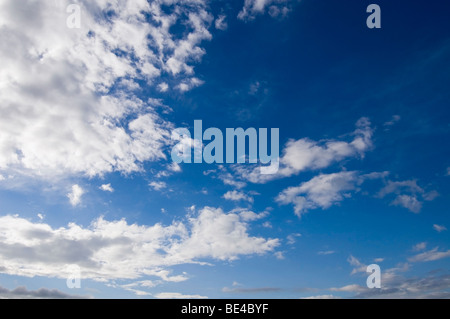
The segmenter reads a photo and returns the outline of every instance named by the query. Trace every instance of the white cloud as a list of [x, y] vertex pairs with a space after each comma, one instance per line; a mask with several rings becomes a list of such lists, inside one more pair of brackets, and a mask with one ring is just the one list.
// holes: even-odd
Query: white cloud
[[425, 250], [427, 246], [427, 243], [426, 242], [422, 242], [420, 243], [419, 243], [413, 246], [413, 251], [417, 251], [415, 252]]
[[176, 87], [179, 91], [184, 92], [190, 91], [191, 90], [204, 84], [204, 81], [201, 80], [197, 78], [191, 78], [191, 79], [184, 81], [181, 83]]
[[242, 192], [241, 192], [234, 190], [235, 191], [230, 191], [223, 195], [223, 198], [227, 200], [236, 201], [246, 201], [251, 203], [255, 202], [254, 201], [253, 197], [250, 196]]
[[362, 263], [355, 257], [351, 255], [350, 255], [347, 261], [348, 261], [350, 265], [354, 267], [351, 273], [353, 275], [357, 273], [366, 273], [367, 267], [368, 266]]
[[261, 225], [265, 228], [273, 228], [272, 224], [269, 222], [267, 221], [265, 222]]
[[258, 214], [251, 211], [238, 209], [240, 210], [237, 211], [240, 211], [239, 214], [243, 221], [256, 221], [264, 218], [268, 216], [268, 214], [267, 212], [263, 212]]
[[338, 292], [358, 292], [365, 291], [368, 289], [359, 285], [353, 284], [352, 285], [348, 285], [343, 287], [337, 288], [332, 288], [328, 289], [331, 291]]
[[155, 190], [156, 191], [160, 191], [166, 188], [167, 188], [167, 184], [164, 182], [153, 182], [149, 183], [149, 186]]
[[297, 239], [298, 238], [302, 236], [302, 235], [298, 233], [293, 233], [295, 234], [291, 234], [287, 236], [287, 243], [288, 245], [292, 245], [296, 243]]
[[268, 11], [271, 17], [283, 17], [287, 15], [290, 10], [290, 6], [291, 0], [245, 0], [244, 6], [238, 15], [238, 18], [245, 21], [249, 20], [253, 20], [258, 15], [264, 14], [267, 8], [269, 9]]
[[450, 257], [450, 250], [444, 251], [439, 251], [439, 247], [437, 247], [433, 249], [419, 254], [408, 259], [411, 262], [425, 262], [434, 261]]
[[331, 174], [323, 174], [316, 177], [307, 182], [302, 183], [299, 187], [291, 187], [282, 191], [277, 197], [276, 201], [283, 205], [293, 204], [295, 213], [298, 217], [310, 210], [320, 208], [327, 209], [336, 204], [351, 196], [352, 192], [358, 190], [358, 186], [368, 179], [380, 178], [385, 175], [382, 173], [374, 173], [362, 175], [354, 171], [349, 172], [343, 172]]
[[387, 129], [389, 129], [389, 127], [393, 126], [401, 120], [401, 116], [397, 115], [393, 115], [395, 116], [392, 116], [391, 120], [388, 121], [383, 124], [386, 128]]
[[374, 261], [376, 263], [381, 263], [386, 259], [382, 258], [375, 258]]
[[284, 253], [279, 251], [277, 252], [275, 252], [274, 255], [278, 260], [284, 260], [285, 258]]
[[[150, 86], [156, 85], [157, 79], [164, 77], [175, 86], [180, 83], [187, 83], [188, 87], [199, 86], [202, 82], [195, 78], [192, 63], [198, 62], [205, 53], [201, 43], [212, 38], [208, 30], [213, 18], [207, 11], [207, 5], [202, 0], [146, 1], [78, 1], [82, 11], [81, 29], [70, 29], [66, 27], [67, 14], [65, 9], [71, 1], [61, 0], [59, 8], [54, 6], [54, 1], [28, 1], [25, 6], [23, 1], [5, 0], [0, 3], [0, 141], [0, 170], [47, 178], [54, 176], [80, 174], [94, 176], [116, 171], [127, 173], [142, 170], [143, 162], [164, 159], [163, 149], [170, 139], [169, 132], [171, 125], [163, 120], [153, 108], [134, 94], [140, 79]], [[184, 26], [183, 32], [171, 33], [173, 25]]]
[[317, 300], [334, 299], [342, 299], [342, 298], [337, 296], [331, 295], [319, 295], [317, 296], [312, 296], [303, 298], [301, 299], [310, 300]]
[[440, 233], [447, 230], [448, 229], [444, 226], [436, 224], [434, 224], [433, 227], [433, 229], [439, 233]]
[[105, 184], [101, 186], [100, 187], [99, 189], [106, 192], [112, 192], [110, 193], [114, 192], [114, 190], [112, 186], [110, 185], [112, 184]]
[[418, 213], [421, 211], [422, 207], [422, 203], [420, 201], [419, 202], [415, 196], [404, 195], [400, 195], [391, 203], [396, 206], [401, 206], [409, 210], [414, 213]]
[[397, 206], [401, 206], [409, 210], [414, 213], [418, 213], [422, 210], [423, 203], [420, 199], [427, 201], [432, 201], [439, 196], [439, 193], [435, 191], [426, 192], [423, 188], [418, 185], [416, 180], [408, 180], [406, 181], [388, 181], [386, 186], [379, 191], [378, 196], [382, 198], [390, 194], [396, 194], [397, 196], [391, 204]]
[[320, 251], [316, 254], [323, 256], [325, 256], [335, 254], [335, 251]]
[[44, 220], [45, 219], [45, 215], [39, 213], [38, 215], [37, 213], [37, 215], [40, 220]]
[[157, 88], [159, 88], [157, 89], [161, 92], [167, 92], [169, 89], [169, 85], [165, 82], [161, 83], [160, 83]]
[[271, 180], [296, 175], [304, 171], [322, 169], [347, 158], [358, 157], [363, 157], [367, 151], [372, 148], [372, 138], [373, 132], [370, 121], [366, 118], [362, 118], [356, 123], [357, 129], [352, 133], [353, 139], [351, 142], [335, 140], [313, 141], [306, 138], [298, 140], [290, 140], [287, 144], [280, 159], [280, 166], [277, 174], [267, 175], [261, 175], [259, 167], [250, 169], [240, 166], [236, 166], [236, 171], [239, 177], [254, 183], [265, 183]]
[[226, 214], [221, 209], [204, 208], [186, 222], [177, 221], [167, 226], [159, 224], [148, 226], [130, 225], [124, 220], [111, 222], [100, 218], [92, 222], [88, 228], [72, 223], [65, 227], [53, 228], [47, 224], [35, 223], [16, 216], [8, 216], [0, 217], [0, 241], [2, 245], [0, 252], [0, 272], [4, 274], [32, 277], [37, 276], [67, 278], [66, 265], [80, 265], [83, 278], [106, 282], [117, 279], [135, 280], [145, 276], [153, 276], [169, 282], [179, 282], [189, 279], [186, 275], [171, 275], [170, 266], [189, 263], [200, 263], [211, 260], [221, 260], [226, 261], [235, 260], [244, 255], [263, 254], [270, 252], [279, 244], [279, 239], [267, 239], [260, 237], [253, 237], [248, 234], [249, 226], [238, 214]]
[[81, 204], [81, 199], [85, 192], [79, 185], [73, 185], [70, 193], [68, 194], [67, 195], [72, 206], [77, 206]]
[[227, 30], [228, 28], [228, 23], [226, 21], [226, 15], [219, 15], [215, 22], [215, 25], [216, 29], [223, 31]]
[[153, 296], [158, 299], [208, 299], [208, 297], [199, 295], [186, 295], [178, 293], [159, 293]]

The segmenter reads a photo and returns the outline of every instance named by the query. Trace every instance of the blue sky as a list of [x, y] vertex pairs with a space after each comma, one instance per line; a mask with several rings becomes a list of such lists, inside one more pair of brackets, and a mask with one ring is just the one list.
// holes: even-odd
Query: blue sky
[[[0, 297], [190, 298], [449, 298], [450, 290], [449, 192], [450, 188], [449, 134], [450, 37], [449, 5], [442, 1], [380, 1], [382, 29], [369, 29], [366, 25], [368, 0], [342, 4], [335, 1], [290, 0], [188, 1], [48, 1], [7, 1], [0, 4], [0, 133]], [[251, 164], [173, 164], [170, 155], [175, 142], [170, 137], [175, 128], [193, 129], [195, 120], [202, 120], [205, 128], [280, 128], [280, 170], [274, 175], [263, 175]], [[371, 290], [366, 287], [366, 266], [374, 263], [381, 266], [382, 289]], [[70, 264], [81, 267], [81, 289], [69, 289], [66, 284]], [[68, 4], [79, 5], [81, 21], [79, 29], [66, 26]]]

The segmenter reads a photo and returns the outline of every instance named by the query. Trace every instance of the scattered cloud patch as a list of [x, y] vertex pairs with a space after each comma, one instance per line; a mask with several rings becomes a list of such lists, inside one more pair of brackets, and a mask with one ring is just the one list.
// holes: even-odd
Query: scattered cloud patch
[[79, 185], [73, 185], [71, 189], [71, 192], [68, 194], [67, 195], [72, 206], [75, 207], [80, 205], [82, 200], [82, 196], [86, 193], [85, 192]]
[[412, 257], [408, 259], [410, 262], [427, 262], [434, 261], [450, 257], [450, 250], [444, 251], [439, 251], [439, 247], [437, 247], [433, 249], [419, 254]]
[[323, 256], [325, 256], [335, 254], [335, 251], [320, 251], [316, 254]]
[[334, 299], [342, 299], [342, 297], [340, 297], [332, 295], [319, 295], [317, 296], [313, 296], [301, 298], [301, 299], [310, 300], [317, 300]]
[[337, 288], [332, 288], [328, 289], [331, 291], [338, 292], [359, 292], [364, 291], [368, 289], [367, 287], [363, 287], [359, 285], [353, 284], [352, 285], [348, 285], [343, 287]]
[[153, 296], [158, 299], [208, 299], [208, 297], [199, 295], [187, 295], [179, 293], [159, 293]]
[[2, 246], [0, 253], [0, 272], [4, 274], [29, 277], [40, 276], [66, 279], [68, 274], [64, 269], [67, 264], [75, 264], [82, 268], [82, 278], [105, 282], [116, 280], [134, 280], [144, 277], [156, 277], [169, 282], [179, 282], [189, 279], [184, 275], [171, 275], [170, 266], [195, 263], [203, 264], [207, 261], [217, 260], [222, 261], [231, 261], [245, 255], [265, 254], [273, 251], [279, 244], [279, 239], [268, 239], [249, 235], [249, 225], [238, 214], [226, 213], [219, 209], [205, 207], [195, 215], [190, 214], [186, 222], [176, 221], [167, 226], [157, 224], [150, 226], [130, 225], [124, 220], [110, 222], [100, 218], [92, 222], [88, 228], [72, 223], [66, 227], [54, 228], [47, 224], [31, 222], [17, 216], [8, 216], [0, 217], [0, 239]]
[[284, 205], [292, 204], [296, 215], [300, 217], [310, 210], [320, 208], [325, 210], [334, 205], [338, 204], [346, 198], [350, 198], [353, 192], [358, 191], [361, 184], [368, 179], [375, 179], [384, 177], [387, 173], [374, 173], [362, 175], [358, 172], [354, 171], [344, 171], [344, 172], [329, 174], [323, 174], [315, 177], [309, 181], [303, 183], [297, 187], [291, 187], [282, 191], [277, 197], [276, 200], [279, 204]]
[[395, 116], [392, 116], [391, 120], [388, 121], [383, 124], [384, 128], [385, 126], [385, 131], [391, 130], [389, 129], [396, 124], [401, 120], [401, 116], [397, 115], [393, 115]]
[[223, 195], [223, 198], [227, 200], [234, 201], [246, 201], [250, 203], [253, 203], [254, 201], [253, 197], [250, 196], [242, 192], [241, 192], [234, 190], [235, 191], [230, 191]]
[[251, 288], [247, 288], [236, 286], [233, 285], [233, 288], [223, 287], [222, 292], [228, 293], [243, 294], [247, 294], [266, 293], [279, 292], [282, 290], [279, 288], [271, 287]]
[[291, 0], [245, 0], [244, 6], [238, 15], [238, 19], [246, 21], [255, 20], [256, 16], [261, 15], [268, 11], [269, 15], [274, 18], [287, 16], [291, 9]]
[[280, 252], [275, 252], [274, 255], [278, 260], [284, 260], [285, 258], [284, 253], [279, 251]]
[[[212, 38], [209, 29], [213, 20], [206, 1], [167, 1], [163, 0], [126, 2], [122, 1], [78, 1], [82, 12], [81, 29], [70, 29], [66, 27], [67, 12], [63, 9], [71, 2], [67, 0], [60, 0], [60, 10], [54, 7], [54, 1], [34, 2], [25, 7], [21, 1], [5, 0], [0, 5], [0, 110], [2, 115], [0, 119], [0, 169], [18, 174], [48, 179], [71, 175], [101, 176], [113, 172], [127, 173], [142, 171], [144, 162], [165, 159], [164, 148], [170, 141], [171, 124], [163, 120], [152, 105], [140, 97], [139, 83], [165, 91], [169, 88], [168, 82], [183, 92], [198, 86], [204, 82], [195, 77], [193, 64], [199, 62], [206, 51], [200, 45]], [[176, 25], [184, 28], [175, 34], [172, 27]]]
[[242, 166], [237, 166], [235, 170], [239, 177], [254, 183], [265, 183], [272, 180], [297, 175], [301, 172], [309, 170], [316, 170], [326, 168], [332, 164], [348, 158], [360, 157], [364, 157], [365, 153], [373, 147], [372, 139], [373, 133], [370, 122], [368, 118], [361, 118], [356, 125], [356, 130], [351, 133], [353, 140], [349, 142], [347, 141], [335, 140], [313, 141], [306, 138], [298, 140], [290, 140], [286, 145], [282, 153], [279, 170], [276, 174], [268, 175], [262, 175], [259, 168], [242, 168]]
[[226, 20], [226, 15], [220, 14], [215, 21], [215, 28], [219, 30], [224, 31], [228, 29], [228, 24]]
[[427, 246], [427, 243], [426, 242], [423, 242], [419, 243], [413, 246], [413, 251], [417, 252], [420, 251], [425, 250]]
[[433, 229], [439, 233], [446, 231], [447, 229], [446, 227], [442, 225], [434, 224], [433, 227]]
[[101, 186], [100, 187], [99, 189], [103, 191], [113, 193], [114, 191], [113, 186], [112, 188], [111, 184], [105, 184]]
[[162, 191], [162, 190], [167, 188], [167, 184], [164, 182], [158, 182], [154, 181], [154, 182], [149, 183], [149, 185], [153, 190], [158, 191]]
[[298, 233], [293, 233], [295, 234], [291, 234], [287, 236], [287, 243], [288, 245], [292, 245], [296, 243], [298, 237], [299, 239], [302, 235]]
[[388, 181], [386, 186], [379, 191], [378, 197], [383, 198], [388, 195], [395, 194], [396, 198], [392, 201], [391, 205], [404, 207], [414, 213], [420, 213], [423, 205], [423, 201], [432, 201], [439, 196], [439, 193], [435, 191], [426, 192], [423, 188], [418, 185], [416, 180], [409, 180], [405, 181]]

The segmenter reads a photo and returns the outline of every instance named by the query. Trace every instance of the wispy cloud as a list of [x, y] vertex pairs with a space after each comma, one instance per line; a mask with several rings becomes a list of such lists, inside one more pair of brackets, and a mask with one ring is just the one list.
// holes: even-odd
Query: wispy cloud
[[447, 230], [447, 228], [446, 227], [442, 225], [434, 224], [433, 227], [433, 229], [439, 233], [440, 233]]
[[416, 180], [409, 180], [405, 181], [388, 181], [386, 186], [379, 191], [378, 197], [383, 198], [390, 194], [395, 194], [396, 198], [392, 202], [391, 204], [397, 206], [401, 206], [409, 210], [414, 213], [419, 213], [421, 210], [423, 205], [423, 201], [432, 201], [439, 196], [439, 193], [435, 191], [430, 191], [426, 192], [423, 188], [418, 185]]
[[417, 252], [420, 251], [425, 250], [427, 246], [427, 243], [426, 242], [423, 242], [419, 243], [413, 246], [412, 250]]
[[332, 295], [319, 295], [317, 296], [313, 296], [301, 298], [301, 299], [310, 300], [317, 300], [334, 299], [342, 299], [342, 297], [340, 297]]
[[320, 251], [316, 254], [323, 256], [325, 256], [335, 254], [335, 251], [331, 251], [332, 250], [328, 251]]
[[208, 297], [199, 295], [187, 295], [179, 293], [169, 293], [165, 292], [167, 293], [159, 293], [154, 295], [155, 298], [160, 299], [208, 299]]
[[222, 14], [220, 15], [219, 15], [215, 21], [215, 28], [219, 30], [224, 31], [228, 29], [228, 24], [226, 20], [227, 19], [226, 15]]
[[412, 257], [408, 259], [410, 262], [427, 262], [434, 261], [450, 257], [450, 250], [444, 251], [439, 251], [439, 247], [437, 247], [433, 249], [419, 254]]
[[239, 287], [227, 288], [229, 287], [225, 287], [221, 290], [226, 293], [245, 294], [265, 293], [280, 292], [282, 288], [270, 287], [250, 288]]
[[287, 236], [287, 244], [290, 245], [294, 245], [296, 242], [298, 237], [299, 239], [302, 235], [299, 233], [294, 233]]

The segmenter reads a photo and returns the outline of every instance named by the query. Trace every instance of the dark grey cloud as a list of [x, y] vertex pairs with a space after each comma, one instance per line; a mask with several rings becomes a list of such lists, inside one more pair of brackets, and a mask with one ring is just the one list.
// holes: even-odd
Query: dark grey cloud
[[56, 289], [41, 288], [33, 291], [29, 290], [25, 287], [18, 287], [12, 290], [5, 288], [0, 286], [0, 298], [13, 299], [89, 299], [93, 298], [89, 296], [73, 295], [65, 293]]

